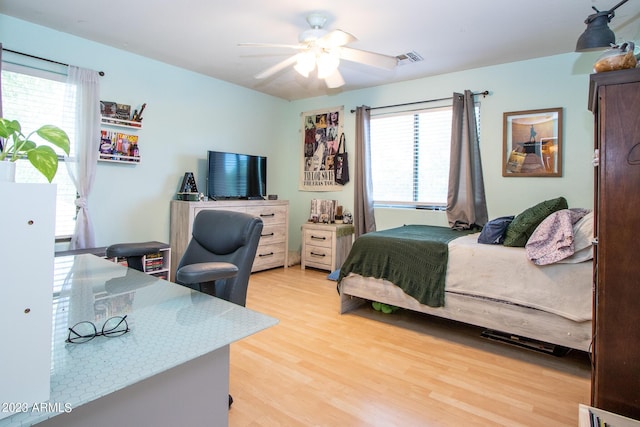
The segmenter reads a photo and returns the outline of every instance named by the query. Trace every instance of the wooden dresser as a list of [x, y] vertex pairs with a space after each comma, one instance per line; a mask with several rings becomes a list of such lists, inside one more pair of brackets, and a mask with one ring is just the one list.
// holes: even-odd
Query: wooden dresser
[[172, 276], [170, 281], [174, 281], [176, 269], [191, 237], [193, 222], [197, 214], [203, 210], [222, 209], [248, 213], [261, 218], [264, 225], [252, 271], [253, 272], [277, 267], [288, 266], [288, 216], [289, 202], [274, 200], [240, 200], [195, 202], [171, 200], [170, 221], [171, 270]]
[[595, 236], [597, 240], [595, 248], [594, 277], [595, 281], [593, 334], [594, 338], [592, 384], [592, 406], [635, 419], [640, 418], [640, 237], [636, 234], [640, 217], [640, 68], [590, 75], [589, 108], [595, 115]]

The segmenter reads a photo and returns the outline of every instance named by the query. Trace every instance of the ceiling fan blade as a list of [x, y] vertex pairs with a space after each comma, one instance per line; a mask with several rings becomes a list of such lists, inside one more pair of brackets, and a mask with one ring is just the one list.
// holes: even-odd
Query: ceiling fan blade
[[380, 68], [390, 70], [396, 67], [397, 63], [397, 58], [395, 57], [376, 53], [342, 46], [340, 49], [340, 57], [346, 60], [360, 63]]
[[280, 62], [269, 68], [254, 76], [257, 79], [263, 79], [269, 77], [274, 74], [296, 63], [301, 54], [299, 53], [292, 56]]
[[317, 44], [322, 47], [327, 48], [331, 48], [340, 46], [344, 46], [350, 43], [357, 41], [357, 38], [351, 34], [341, 30], [333, 30], [323, 36], [318, 40]]
[[346, 83], [345, 82], [341, 74], [337, 68], [335, 71], [324, 79], [326, 84], [328, 88], [337, 88], [342, 86]]
[[239, 43], [238, 46], [245, 47], [277, 47], [295, 49], [303, 49], [306, 47], [302, 45], [281, 44], [265, 43]]

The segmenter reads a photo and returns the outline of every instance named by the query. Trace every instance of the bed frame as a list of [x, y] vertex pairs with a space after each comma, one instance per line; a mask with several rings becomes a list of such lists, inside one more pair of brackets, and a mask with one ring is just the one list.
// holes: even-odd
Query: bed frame
[[576, 322], [555, 314], [489, 299], [478, 298], [449, 292], [445, 293], [445, 306], [436, 308], [421, 304], [392, 283], [381, 279], [367, 278], [352, 274], [340, 281], [341, 313], [346, 313], [370, 301], [376, 301], [431, 315], [440, 317], [543, 342], [583, 351], [590, 352], [592, 337], [592, 321]]

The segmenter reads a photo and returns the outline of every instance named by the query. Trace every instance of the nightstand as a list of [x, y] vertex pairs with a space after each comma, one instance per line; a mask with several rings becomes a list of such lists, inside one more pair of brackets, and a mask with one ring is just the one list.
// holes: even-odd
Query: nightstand
[[312, 223], [305, 223], [302, 227], [302, 235], [301, 268], [304, 270], [306, 266], [330, 271], [334, 271], [342, 265], [351, 248], [353, 239], [354, 228], [352, 224], [334, 224]]

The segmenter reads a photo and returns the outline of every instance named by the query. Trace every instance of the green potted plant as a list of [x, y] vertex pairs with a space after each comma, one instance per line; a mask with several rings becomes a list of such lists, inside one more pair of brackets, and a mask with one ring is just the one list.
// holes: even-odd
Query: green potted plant
[[44, 125], [25, 136], [22, 131], [20, 123], [16, 120], [11, 120], [0, 117], [0, 137], [4, 138], [0, 153], [0, 162], [5, 161], [14, 162], [20, 158], [26, 157], [34, 167], [46, 177], [50, 183], [56, 175], [58, 164], [58, 156], [52, 147], [45, 145], [37, 146], [37, 144], [30, 139], [35, 133], [45, 140], [61, 149], [68, 155], [70, 148], [70, 144], [68, 136], [62, 129], [52, 125]]

